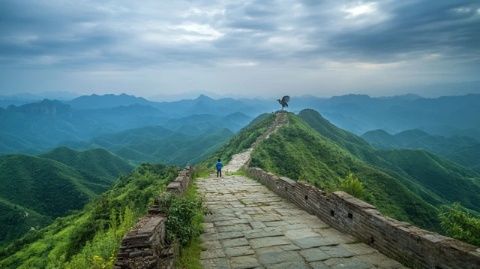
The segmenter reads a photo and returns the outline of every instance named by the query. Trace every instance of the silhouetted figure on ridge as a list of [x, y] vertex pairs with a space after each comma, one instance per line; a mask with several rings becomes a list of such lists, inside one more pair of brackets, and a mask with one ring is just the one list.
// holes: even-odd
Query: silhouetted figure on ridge
[[218, 159], [216, 164], [217, 176], [218, 177], [222, 177], [222, 171], [223, 165], [221, 161], [221, 159]]
[[288, 96], [283, 96], [282, 99], [277, 99], [277, 100], [282, 107], [281, 111], [282, 110], [283, 111], [285, 107], [288, 107], [288, 102], [290, 101], [290, 97]]

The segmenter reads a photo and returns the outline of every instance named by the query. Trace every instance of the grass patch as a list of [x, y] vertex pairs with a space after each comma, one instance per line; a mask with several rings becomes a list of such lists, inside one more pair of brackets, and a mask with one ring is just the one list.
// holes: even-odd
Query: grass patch
[[[195, 166], [193, 169], [192, 179], [203, 178], [209, 177], [211, 172], [213, 171], [213, 167], [212, 170], [205, 166]], [[189, 191], [188, 189], [187, 192]]]
[[247, 177], [247, 173], [245, 168], [243, 167], [238, 170], [239, 171], [229, 173], [226, 175], [242, 176]]
[[[176, 264], [176, 268], [187, 269], [201, 269], [202, 267], [200, 260], [201, 247], [200, 234], [202, 233], [203, 227], [202, 226], [204, 218], [204, 211], [202, 206], [195, 208], [194, 214], [190, 224], [191, 225], [190, 229], [193, 231], [193, 235], [188, 242], [182, 247], [180, 252], [180, 256]], [[188, 201], [194, 203], [201, 202], [200, 195], [199, 197], [197, 186], [194, 184], [195, 180], [192, 180], [191, 184], [186, 191], [183, 198]]]

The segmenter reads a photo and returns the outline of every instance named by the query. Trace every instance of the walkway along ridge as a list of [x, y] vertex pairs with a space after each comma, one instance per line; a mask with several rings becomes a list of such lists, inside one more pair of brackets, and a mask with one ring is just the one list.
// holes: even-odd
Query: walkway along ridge
[[474, 246], [418, 228], [410, 224], [385, 217], [371, 205], [342, 192], [326, 193], [308, 184], [277, 176], [257, 168], [245, 167], [249, 164], [251, 154], [255, 146], [288, 122], [287, 112], [276, 113], [275, 121], [263, 135], [247, 150], [233, 156], [231, 162], [224, 167], [231, 174], [244, 167], [251, 178], [238, 175], [229, 175], [219, 179], [212, 177], [196, 181], [209, 213], [205, 218], [204, 231], [201, 237], [203, 250], [201, 256], [203, 268], [385, 268], [424, 268], [441, 269], [454, 268], [469, 269], [480, 268], [480, 250]]

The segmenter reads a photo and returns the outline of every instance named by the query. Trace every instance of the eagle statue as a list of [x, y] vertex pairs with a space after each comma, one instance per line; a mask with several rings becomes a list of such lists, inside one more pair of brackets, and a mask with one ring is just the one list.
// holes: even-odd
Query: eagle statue
[[277, 99], [277, 100], [282, 107], [282, 109], [283, 111], [285, 107], [288, 107], [288, 102], [290, 101], [290, 97], [288, 96], [284, 96], [280, 99]]

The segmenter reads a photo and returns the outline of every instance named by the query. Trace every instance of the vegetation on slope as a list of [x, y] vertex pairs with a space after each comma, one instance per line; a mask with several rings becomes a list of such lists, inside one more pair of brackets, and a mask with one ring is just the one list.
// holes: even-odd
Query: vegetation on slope
[[449, 204], [458, 201], [471, 209], [478, 210], [478, 202], [480, 199], [480, 190], [479, 188], [480, 176], [477, 172], [467, 169], [442, 158], [421, 150], [378, 150], [372, 147], [360, 138], [337, 127], [321, 117], [319, 113], [313, 110], [304, 110], [298, 115], [320, 134], [327, 137], [333, 142], [347, 150], [353, 155], [365, 162], [385, 172], [399, 180], [412, 191], [434, 206], [439, 206], [443, 204]]
[[98, 148], [84, 151], [76, 151], [66, 147], [59, 147], [45, 154], [40, 155], [39, 157], [55, 160], [76, 169], [81, 172], [92, 176], [107, 179], [111, 182], [120, 175], [128, 173], [134, 168], [124, 160], [103, 149]]
[[146, 212], [148, 206], [151, 202], [177, 174], [177, 168], [160, 165], [143, 164], [128, 176], [119, 179], [113, 188], [86, 205], [81, 212], [55, 220], [54, 223], [39, 231], [35, 231], [28, 234], [23, 238], [14, 242], [0, 252], [0, 268], [111, 268], [121, 240], [124, 235], [137, 220], [141, 216]]
[[442, 137], [444, 136], [432, 135], [420, 130], [417, 129], [413, 130], [408, 130], [392, 135], [383, 130], [377, 130], [369, 131], [361, 136], [372, 145], [380, 149], [419, 149], [428, 151], [448, 159], [461, 165], [475, 170], [480, 171], [480, 142], [473, 138], [462, 136]]
[[[190, 184], [183, 197], [177, 198], [176, 205], [170, 208], [169, 213], [169, 222], [167, 228], [171, 231], [183, 231], [174, 235], [183, 243], [180, 252], [180, 256], [175, 267], [185, 269], [203, 269], [200, 260], [201, 249], [200, 235], [203, 230], [204, 209], [195, 184]], [[193, 180], [197, 180], [195, 177]]]
[[454, 238], [468, 242], [475, 245], [480, 246], [480, 216], [476, 216], [470, 213], [458, 203], [455, 203], [451, 206], [442, 206], [439, 215], [441, 221], [441, 225], [444, 230], [446, 234]]
[[186, 134], [182, 132], [170, 130], [160, 126], [150, 126], [141, 128], [133, 129], [109, 135], [105, 135], [95, 138], [87, 147], [100, 147], [105, 148], [123, 158], [131, 161], [135, 163], [148, 162], [173, 164], [182, 166], [195, 163], [207, 154], [211, 153], [228, 140], [233, 134], [230, 130], [223, 128], [215, 128], [196, 133]]
[[233, 155], [242, 152], [251, 147], [258, 137], [262, 135], [268, 128], [274, 120], [275, 114], [262, 114], [251, 122], [249, 125], [240, 130], [240, 132], [231, 138], [228, 142], [224, 144], [217, 150], [213, 153], [209, 154], [209, 157], [205, 158], [198, 166], [200, 173], [207, 170], [213, 169], [216, 162], [216, 159], [220, 158], [224, 164], [228, 163], [231, 159]]
[[64, 216], [73, 210], [81, 209], [88, 201], [107, 189], [111, 185], [113, 178], [130, 171], [132, 167], [124, 161], [103, 150], [94, 150], [83, 152], [78, 152], [65, 148], [61, 148], [39, 157], [23, 155], [10, 155], [0, 156], [0, 209], [2, 213], [0, 219], [0, 243], [6, 243], [13, 239], [17, 238], [32, 229], [38, 229], [51, 222], [55, 217]]
[[405, 175], [415, 180], [415, 182], [441, 199], [441, 204], [459, 202], [464, 206], [472, 210], [480, 211], [480, 175], [473, 171], [464, 168], [456, 164], [422, 150], [391, 150], [387, 151], [378, 151], [378, 155], [389, 161], [398, 168], [405, 172]]
[[261, 143], [252, 156], [252, 165], [257, 166], [269, 171], [295, 179], [307, 181], [323, 189], [330, 191], [341, 189], [341, 184], [350, 173], [354, 174], [361, 180], [365, 190], [365, 200], [375, 205], [384, 213], [398, 219], [412, 222], [424, 227], [438, 230], [438, 222], [436, 218], [436, 209], [407, 188], [400, 181], [386, 173], [362, 161], [347, 150], [313, 129], [299, 117], [289, 114], [289, 125], [280, 129], [267, 140]]

